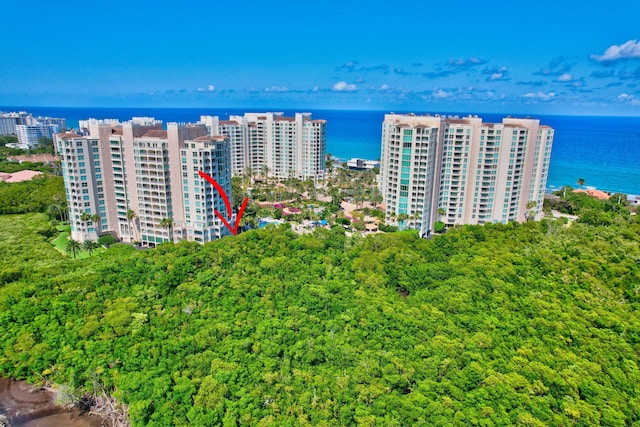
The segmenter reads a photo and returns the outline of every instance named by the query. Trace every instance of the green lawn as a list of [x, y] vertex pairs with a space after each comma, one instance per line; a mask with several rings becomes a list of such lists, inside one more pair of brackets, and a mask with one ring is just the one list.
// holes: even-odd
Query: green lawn
[[70, 226], [66, 226], [58, 225], [56, 228], [60, 233], [58, 237], [52, 241], [53, 246], [59, 251], [64, 254], [66, 254], [66, 246], [68, 239], [70, 235]]
[[[70, 234], [70, 226], [66, 225], [58, 225], [57, 229], [60, 233], [58, 237], [52, 241], [53, 246], [61, 253], [68, 256], [73, 256], [66, 251], [67, 243], [69, 239]], [[76, 259], [84, 259], [90, 256], [88, 251], [82, 250], [76, 253]], [[94, 250], [91, 256], [95, 255], [104, 251], [106, 248], [101, 247], [95, 250]]]

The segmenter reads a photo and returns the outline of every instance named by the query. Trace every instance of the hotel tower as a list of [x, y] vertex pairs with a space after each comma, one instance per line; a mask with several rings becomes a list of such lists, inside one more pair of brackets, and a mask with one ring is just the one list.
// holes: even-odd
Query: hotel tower
[[539, 120], [506, 118], [500, 123], [484, 123], [477, 116], [461, 118], [454, 117], [387, 114], [383, 122], [380, 185], [386, 205], [387, 222], [418, 229], [423, 236], [432, 231], [436, 221], [442, 221], [445, 225], [499, 223], [541, 218], [554, 131], [551, 127], [540, 125]]
[[154, 246], [160, 242], [186, 240], [204, 243], [230, 233], [214, 213], [214, 208], [224, 215], [228, 212], [221, 196], [198, 172], [203, 171], [215, 179], [227, 194], [231, 195], [231, 162], [230, 147], [227, 136], [209, 135], [204, 124], [186, 125], [169, 122], [163, 131], [162, 123], [151, 118], [135, 118], [128, 122], [91, 120], [80, 122], [87, 135], [64, 133], [56, 136], [56, 148], [61, 158], [67, 200], [69, 208], [72, 238], [79, 241], [94, 240], [100, 235], [109, 233], [126, 242], [138, 241], [144, 246]]
[[[186, 240], [205, 243], [230, 233], [213, 211], [227, 215], [226, 205], [216, 189], [199, 175], [200, 170], [214, 178], [231, 199], [231, 176], [241, 176], [248, 172], [278, 178], [320, 179], [325, 175], [326, 120], [311, 120], [311, 113], [296, 113], [294, 117], [286, 117], [281, 113], [248, 113], [243, 116], [232, 116], [227, 121], [214, 116], [201, 116], [200, 122], [193, 124], [168, 123], [165, 130], [161, 121], [146, 117], [139, 117], [123, 123], [113, 119], [80, 121], [80, 134], [66, 132], [55, 137], [55, 146], [61, 158], [73, 239], [80, 241], [95, 240], [102, 234], [111, 234], [126, 242], [139, 242], [145, 246], [153, 246], [159, 242]], [[228, 223], [235, 223], [235, 216]]]
[[232, 171], [233, 176], [240, 176], [248, 172], [259, 175], [266, 175], [279, 179], [294, 178], [315, 180], [324, 177], [325, 169], [326, 139], [326, 120], [312, 120], [311, 113], [296, 113], [294, 117], [284, 116], [282, 112], [247, 113], [243, 116], [233, 115], [227, 120], [221, 120], [216, 116], [201, 116], [201, 122], [207, 124], [208, 132], [228, 136], [231, 145]]

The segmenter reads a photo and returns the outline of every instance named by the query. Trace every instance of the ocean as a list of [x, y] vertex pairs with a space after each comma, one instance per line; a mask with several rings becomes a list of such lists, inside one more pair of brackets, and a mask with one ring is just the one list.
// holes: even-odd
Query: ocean
[[[551, 191], [566, 185], [576, 186], [579, 178], [584, 178], [586, 187], [629, 194], [640, 194], [640, 117], [549, 116], [531, 116], [540, 119], [541, 123], [555, 128], [555, 134], [547, 186]], [[378, 159], [380, 155], [381, 128], [384, 115], [390, 111], [307, 110], [300, 110], [312, 112], [314, 119], [327, 119], [327, 152], [343, 161], [352, 158]], [[199, 120], [200, 115], [217, 115], [224, 119], [232, 114], [239, 115], [254, 111], [282, 111], [288, 115], [295, 114], [294, 110], [266, 109], [175, 108], [79, 108], [57, 107], [15, 107], [0, 107], [0, 111], [27, 111], [35, 115], [67, 118], [67, 126], [76, 127], [79, 120], [90, 118], [127, 120], [134, 116], [150, 116], [168, 122], [194, 122]], [[470, 112], [483, 118], [483, 122], [500, 122], [507, 114], [482, 114], [478, 112]], [[470, 113], [441, 113], [433, 110], [432, 114], [456, 114], [462, 117]], [[426, 112], [414, 111], [419, 115]]]

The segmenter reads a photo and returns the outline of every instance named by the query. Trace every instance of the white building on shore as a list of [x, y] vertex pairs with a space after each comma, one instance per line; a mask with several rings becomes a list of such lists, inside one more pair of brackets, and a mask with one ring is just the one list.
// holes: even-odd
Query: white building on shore
[[356, 158], [352, 158], [346, 162], [348, 168], [354, 170], [372, 170], [380, 167], [380, 161], [375, 160], [371, 160]]

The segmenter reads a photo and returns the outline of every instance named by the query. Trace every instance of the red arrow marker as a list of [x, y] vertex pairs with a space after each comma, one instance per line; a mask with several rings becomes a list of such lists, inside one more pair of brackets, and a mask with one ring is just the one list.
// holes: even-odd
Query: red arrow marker
[[232, 227], [229, 222], [233, 215], [230, 202], [228, 197], [224, 190], [217, 182], [217, 181], [207, 174], [199, 170], [199, 175], [213, 185], [215, 189], [219, 192], [225, 204], [229, 220], [225, 219], [221, 213], [214, 209], [214, 213], [233, 234], [237, 235], [239, 224], [241, 218], [247, 205], [249, 199], [245, 198], [240, 208], [237, 213], [236, 220], [234, 226]]

